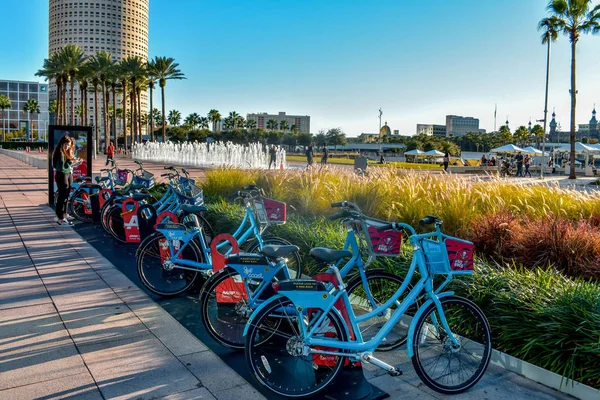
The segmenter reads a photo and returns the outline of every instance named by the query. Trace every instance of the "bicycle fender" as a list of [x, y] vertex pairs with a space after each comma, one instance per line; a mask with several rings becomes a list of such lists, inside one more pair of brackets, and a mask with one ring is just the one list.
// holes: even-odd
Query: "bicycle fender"
[[[412, 319], [409, 329], [407, 339], [407, 353], [409, 358], [413, 358], [413, 340], [414, 332], [416, 328], [416, 325], [421, 316], [429, 305], [433, 303], [433, 300], [429, 299], [421, 306], [415, 315]], [[438, 299], [454, 295], [454, 292], [444, 292], [437, 295]]]
[[251, 322], [252, 322], [254, 318], [260, 311], [271, 303], [280, 299], [286, 296], [284, 296], [280, 294], [277, 294], [265, 301], [256, 308], [250, 316], [245, 326], [243, 335], [246, 336]]

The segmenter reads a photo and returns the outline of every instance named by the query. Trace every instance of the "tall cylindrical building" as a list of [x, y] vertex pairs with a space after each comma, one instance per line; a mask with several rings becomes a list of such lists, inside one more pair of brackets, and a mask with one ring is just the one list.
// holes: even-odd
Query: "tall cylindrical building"
[[[148, 38], [149, 0], [88, 0], [84, 1], [64, 0], [49, 0], [49, 56], [67, 44], [79, 45], [87, 56], [95, 55], [97, 51], [103, 50], [112, 54], [113, 60], [118, 61], [129, 56], [140, 56], [145, 62], [148, 58]], [[141, 96], [142, 110], [147, 110], [147, 97], [144, 91]], [[89, 115], [93, 122], [93, 95], [88, 102], [91, 109]], [[54, 85], [51, 85], [50, 97], [55, 99], [56, 93]], [[76, 104], [80, 104], [78, 91], [76, 93]]]

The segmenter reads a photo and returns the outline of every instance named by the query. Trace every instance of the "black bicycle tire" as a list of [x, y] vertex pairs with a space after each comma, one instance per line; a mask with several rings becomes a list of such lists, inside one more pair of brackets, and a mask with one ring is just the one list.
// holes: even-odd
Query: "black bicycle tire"
[[484, 375], [490, 361], [492, 350], [492, 339], [491, 330], [488, 322], [482, 310], [474, 303], [468, 299], [457, 296], [448, 296], [440, 299], [440, 303], [455, 302], [462, 303], [473, 309], [482, 322], [487, 341], [484, 345], [484, 356], [476, 374], [471, 377], [467, 382], [455, 388], [451, 389], [447, 386], [439, 385], [428, 376], [423, 367], [419, 358], [419, 342], [420, 328], [430, 314], [431, 310], [435, 309], [435, 304], [431, 303], [424, 311], [421, 315], [415, 327], [413, 342], [413, 353], [412, 362], [416, 372], [423, 383], [436, 392], [449, 395], [462, 393], [474, 386]]
[[[185, 292], [194, 286], [200, 274], [199, 271], [195, 271], [193, 279], [192, 278], [187, 286], [175, 292], [162, 292], [154, 288], [147, 280], [143, 272], [143, 268], [142, 264], [144, 248], [149, 246], [154, 240], [159, 240], [165, 237], [161, 233], [157, 232], [147, 238], [153, 238], [146, 241], [143, 249], [141, 245], [136, 254], [136, 268], [138, 276], [144, 287], [153, 293], [163, 297], [175, 297]], [[196, 262], [201, 263], [205, 261], [201, 251], [192, 240], [188, 244], [198, 256]]]
[[221, 336], [210, 320], [208, 310], [209, 304], [208, 304], [211, 294], [216, 288], [220, 284], [226, 279], [238, 274], [233, 268], [226, 266], [226, 267], [214, 274], [207, 280], [203, 286], [199, 297], [201, 314], [203, 324], [206, 330], [213, 339], [225, 347], [238, 350], [244, 349], [245, 343], [245, 338], [242, 333], [241, 341], [234, 342]]
[[[252, 340], [257, 327], [264, 316], [272, 312], [273, 308], [284, 307], [287, 305], [282, 302], [278, 302], [270, 305], [259, 311], [257, 315], [253, 316], [252, 323], [249, 324], [245, 347], [245, 357], [246, 363], [253, 377], [263, 386], [276, 394], [290, 398], [304, 398], [314, 396], [324, 390], [338, 375], [347, 357], [338, 357], [334, 373], [326, 381], [321, 383], [318, 388], [309, 392], [296, 395], [279, 391], [266, 384], [262, 378], [262, 374], [254, 368], [254, 363], [252, 360], [252, 351], [253, 347]], [[327, 318], [330, 318], [336, 329], [336, 334], [340, 336], [344, 342], [348, 340], [347, 333], [342, 320], [337, 313], [330, 311]], [[287, 298], [283, 297], [282, 300], [294, 304]], [[295, 379], [292, 374], [288, 379]]]
[[72, 216], [78, 220], [82, 222], [92, 222], [92, 215], [87, 216], [83, 210], [84, 206], [82, 204], [81, 208], [82, 214], [74, 207], [73, 203], [79, 193], [87, 193], [85, 190], [80, 188], [75, 191], [72, 196], [68, 199], [67, 206], [67, 210], [71, 210]]

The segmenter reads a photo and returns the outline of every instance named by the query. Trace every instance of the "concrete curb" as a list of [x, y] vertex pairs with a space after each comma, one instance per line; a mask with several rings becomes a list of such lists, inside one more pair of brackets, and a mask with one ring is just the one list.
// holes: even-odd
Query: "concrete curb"
[[537, 382], [554, 389], [582, 400], [596, 400], [600, 399], [600, 390], [599, 390], [578, 382], [568, 380], [560, 375], [544, 369], [499, 351], [493, 350], [491, 358], [491, 364], [498, 366], [521, 375], [533, 381]]

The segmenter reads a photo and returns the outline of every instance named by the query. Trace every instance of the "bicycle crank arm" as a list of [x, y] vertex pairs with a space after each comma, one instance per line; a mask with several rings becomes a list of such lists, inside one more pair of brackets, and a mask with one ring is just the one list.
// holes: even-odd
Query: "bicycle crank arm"
[[361, 357], [362, 361], [372, 364], [383, 369], [387, 371], [390, 376], [397, 377], [403, 375], [401, 370], [382, 361], [374, 357], [373, 357], [371, 353], [363, 353]]

